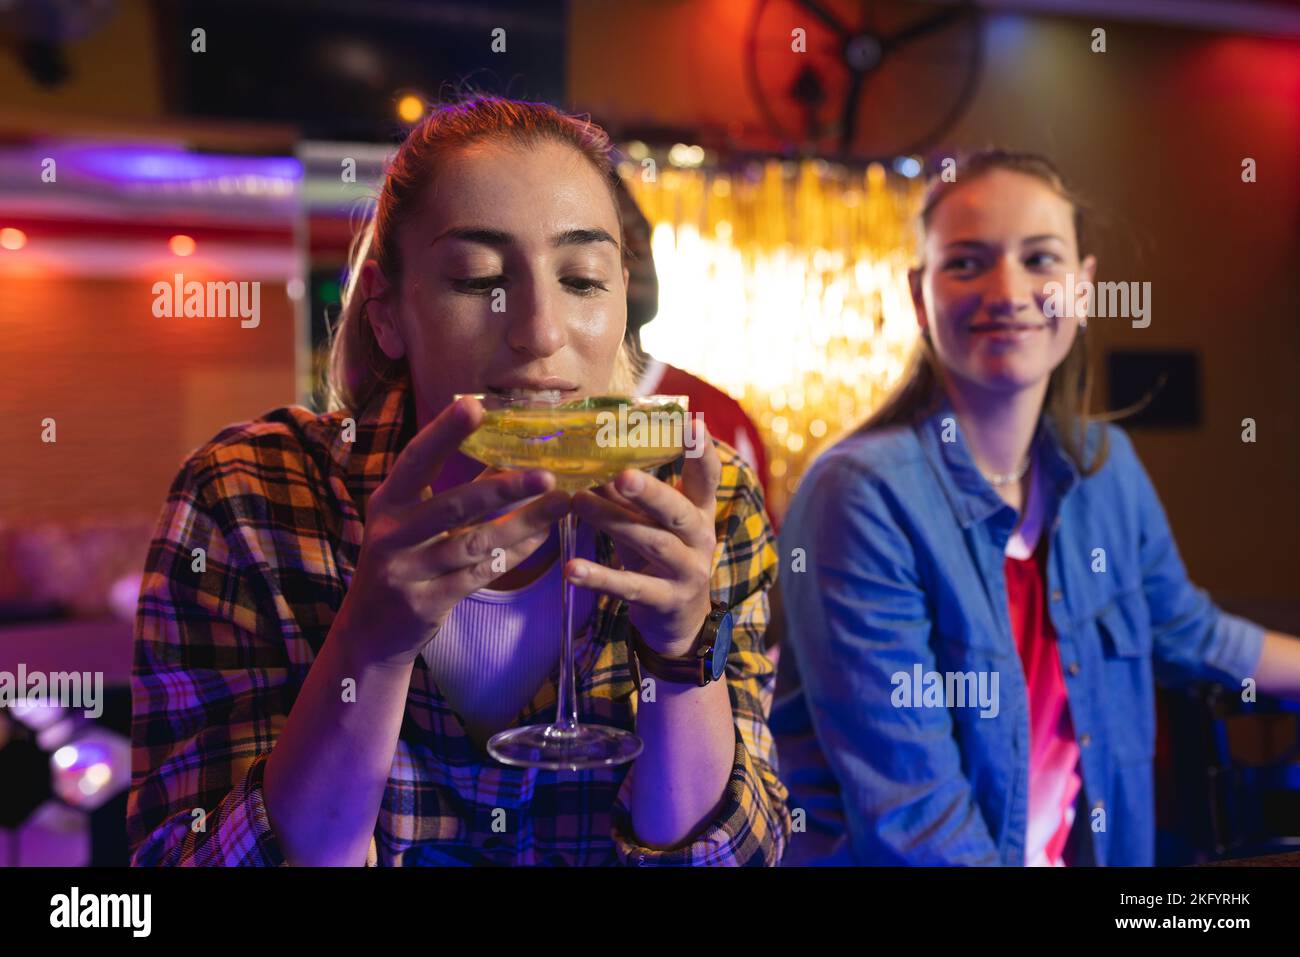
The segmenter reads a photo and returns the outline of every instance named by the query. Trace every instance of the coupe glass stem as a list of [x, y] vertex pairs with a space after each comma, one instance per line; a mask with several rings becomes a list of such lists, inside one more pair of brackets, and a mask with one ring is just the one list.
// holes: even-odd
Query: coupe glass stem
[[[556, 737], [572, 737], [578, 734], [577, 704], [573, 642], [574, 627], [573, 616], [575, 586], [565, 578], [561, 582], [562, 592], [561, 619], [562, 635], [556, 719], [550, 730]], [[576, 556], [576, 517], [569, 511], [559, 522], [561, 571]]]

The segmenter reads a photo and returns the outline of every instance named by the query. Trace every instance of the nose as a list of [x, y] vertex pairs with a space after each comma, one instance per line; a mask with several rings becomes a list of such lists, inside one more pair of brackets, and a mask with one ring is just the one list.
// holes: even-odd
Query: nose
[[568, 341], [563, 306], [558, 298], [559, 294], [544, 287], [539, 279], [530, 283], [518, 283], [508, 294], [506, 313], [508, 322], [507, 343], [513, 351], [534, 358], [546, 358], [558, 352]]
[[1022, 266], [1016, 258], [1001, 256], [987, 274], [984, 291], [985, 309], [991, 317], [1010, 318], [1029, 308], [1033, 301], [1033, 287]]

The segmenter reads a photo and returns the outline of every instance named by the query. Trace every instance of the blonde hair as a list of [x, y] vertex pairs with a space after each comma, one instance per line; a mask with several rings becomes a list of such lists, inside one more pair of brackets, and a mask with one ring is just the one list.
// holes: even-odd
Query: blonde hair
[[[399, 229], [413, 215], [426, 189], [434, 181], [439, 160], [454, 151], [484, 141], [501, 141], [528, 148], [544, 141], [559, 142], [578, 150], [606, 181], [619, 223], [619, 239], [625, 262], [629, 252], [624, 242], [621, 209], [615, 189], [616, 175], [611, 158], [612, 146], [606, 132], [591, 121], [564, 112], [551, 105], [471, 93], [462, 98], [434, 105], [403, 141], [385, 175], [373, 214], [353, 238], [340, 314], [332, 330], [324, 381], [327, 409], [358, 413], [377, 395], [389, 389], [410, 374], [406, 358], [391, 359], [381, 350], [360, 294], [359, 280], [364, 262], [373, 258], [390, 283], [396, 284], [402, 269], [397, 238]], [[609, 386], [611, 392], [632, 393], [639, 371], [625, 339], [619, 348]]]

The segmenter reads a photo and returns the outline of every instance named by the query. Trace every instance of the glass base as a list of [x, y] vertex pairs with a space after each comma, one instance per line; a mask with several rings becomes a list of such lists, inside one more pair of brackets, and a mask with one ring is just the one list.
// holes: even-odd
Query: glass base
[[514, 766], [554, 770], [575, 770], [624, 764], [633, 760], [642, 752], [643, 744], [639, 737], [628, 731], [604, 725], [580, 725], [570, 732], [551, 725], [533, 725], [500, 732], [490, 739], [487, 746], [488, 753], [501, 763]]

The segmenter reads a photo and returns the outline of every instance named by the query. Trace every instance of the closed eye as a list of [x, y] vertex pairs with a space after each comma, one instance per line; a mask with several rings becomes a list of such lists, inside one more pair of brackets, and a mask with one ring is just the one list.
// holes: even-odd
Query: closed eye
[[592, 296], [602, 291], [609, 291], [606, 283], [600, 280], [578, 277], [569, 277], [562, 280], [563, 284], [575, 294], [582, 296]]
[[496, 288], [504, 287], [506, 279], [503, 275], [492, 275], [494, 276], [455, 278], [450, 279], [452, 287], [458, 292], [471, 295], [486, 295]]

